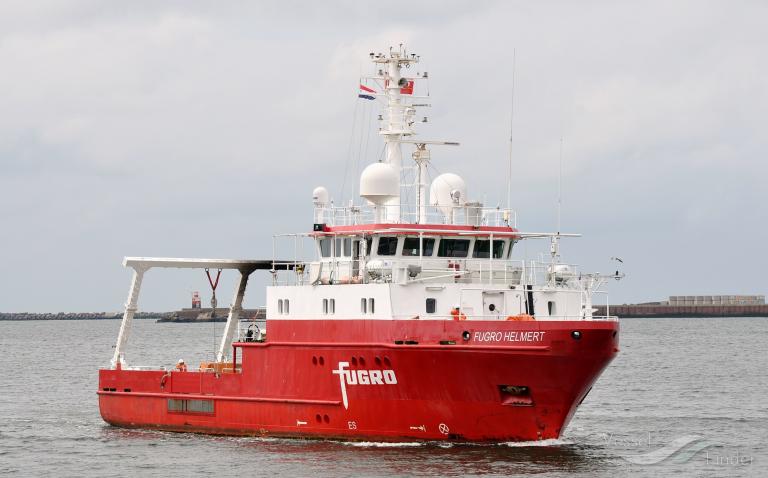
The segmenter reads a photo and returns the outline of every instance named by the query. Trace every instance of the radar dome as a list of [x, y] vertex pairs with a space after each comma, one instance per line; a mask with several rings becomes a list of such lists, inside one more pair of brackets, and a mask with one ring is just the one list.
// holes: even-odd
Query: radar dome
[[435, 178], [432, 183], [430, 189], [430, 205], [435, 206], [442, 212], [445, 217], [450, 217], [457, 206], [463, 206], [466, 201], [466, 185], [464, 180], [458, 175], [451, 173], [444, 173]]
[[329, 200], [329, 195], [328, 191], [325, 187], [319, 186], [314, 189], [312, 195], [313, 203], [317, 206], [323, 206], [328, 204]]
[[366, 199], [377, 206], [382, 205], [387, 201], [399, 195], [399, 179], [398, 174], [389, 164], [383, 163], [374, 163], [365, 168], [360, 177], [360, 196]]

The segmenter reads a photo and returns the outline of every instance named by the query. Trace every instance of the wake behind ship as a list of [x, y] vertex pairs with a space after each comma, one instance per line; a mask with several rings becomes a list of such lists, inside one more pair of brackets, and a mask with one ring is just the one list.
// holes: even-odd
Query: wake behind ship
[[[274, 236], [298, 252], [306, 242], [317, 257], [265, 260], [126, 258], [123, 265], [133, 269], [133, 278], [111, 366], [99, 370], [99, 408], [104, 421], [116, 426], [223, 434], [396, 441], [403, 440], [506, 441], [558, 438], [597, 379], [618, 351], [618, 320], [594, 314], [593, 297], [610, 276], [582, 273], [559, 259], [560, 233], [526, 233], [517, 229], [515, 211], [467, 200], [467, 187], [462, 177], [448, 172], [429, 179], [432, 146], [454, 146], [458, 143], [415, 139], [416, 109], [428, 106], [418, 87], [429, 78], [426, 72], [407, 77], [402, 70], [418, 66], [420, 58], [401, 48], [371, 55], [375, 73], [361, 81], [360, 99], [381, 103], [379, 133], [385, 144], [385, 158], [368, 166], [360, 175], [361, 204], [335, 207], [325, 187], [313, 190], [314, 219], [311, 232]], [[133, 365], [126, 359], [126, 345], [144, 274], [154, 268], [233, 269], [241, 274], [214, 363], [202, 362], [199, 368]], [[257, 270], [269, 271], [273, 284], [267, 288], [266, 327], [242, 326], [239, 320], [249, 277]], [[513, 248], [519, 241], [542, 238], [551, 240], [551, 259], [539, 262], [513, 259]], [[413, 163], [403, 166], [403, 147], [411, 148]]]

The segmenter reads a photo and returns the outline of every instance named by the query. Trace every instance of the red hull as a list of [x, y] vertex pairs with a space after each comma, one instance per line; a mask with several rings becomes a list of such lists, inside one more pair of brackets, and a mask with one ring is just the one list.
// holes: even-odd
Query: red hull
[[[290, 321], [269, 321], [269, 340], [264, 343], [236, 343], [239, 373], [171, 372], [167, 377], [164, 371], [101, 370], [99, 376], [99, 402], [104, 421], [117, 426], [238, 435], [258, 435], [399, 441], [412, 440], [516, 441], [558, 438], [601, 372], [618, 352], [618, 322], [599, 321], [537, 322], [384, 320], [354, 321]], [[469, 332], [470, 340], [462, 339], [463, 332]]]

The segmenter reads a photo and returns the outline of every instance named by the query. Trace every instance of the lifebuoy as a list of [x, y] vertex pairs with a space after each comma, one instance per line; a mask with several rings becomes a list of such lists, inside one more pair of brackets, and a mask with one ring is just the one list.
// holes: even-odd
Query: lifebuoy
[[453, 308], [452, 310], [451, 308], [451, 314], [453, 318], [453, 320], [460, 321], [467, 320], [467, 316], [458, 309], [457, 308]]

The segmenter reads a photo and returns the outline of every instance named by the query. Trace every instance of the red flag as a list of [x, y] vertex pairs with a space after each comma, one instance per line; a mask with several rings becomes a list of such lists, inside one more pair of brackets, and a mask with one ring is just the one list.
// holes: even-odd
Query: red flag
[[[406, 94], [411, 95], [413, 94], [414, 86], [414, 80], [408, 80], [407, 85], [401, 88], [400, 91], [401, 94]], [[389, 84], [389, 80], [385, 80], [385, 88], [387, 88]]]
[[364, 85], [360, 84], [360, 89], [366, 92], [371, 93], [376, 93], [376, 91]]

